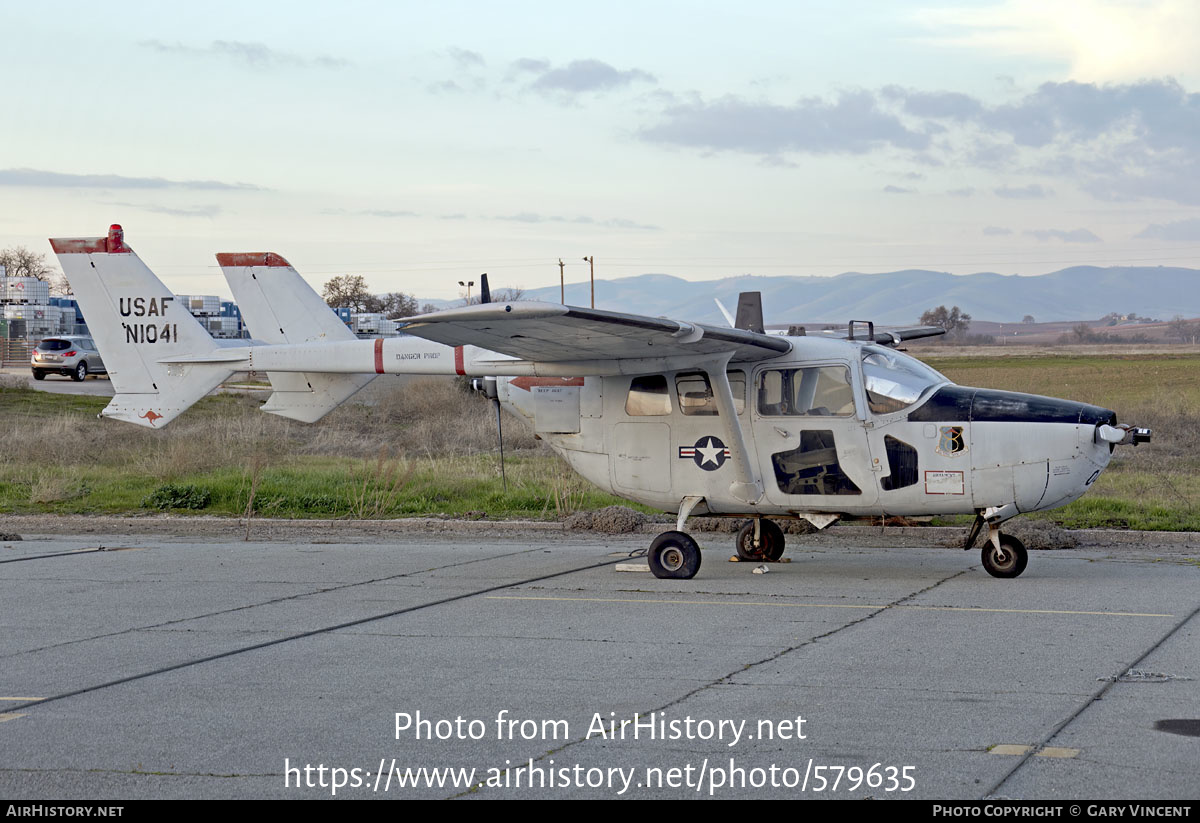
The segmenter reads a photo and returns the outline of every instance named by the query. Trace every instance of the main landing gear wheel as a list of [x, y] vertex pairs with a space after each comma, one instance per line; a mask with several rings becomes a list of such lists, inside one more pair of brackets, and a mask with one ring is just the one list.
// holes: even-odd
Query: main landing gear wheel
[[999, 539], [1000, 551], [996, 549], [990, 540], [984, 544], [982, 551], [982, 563], [985, 569], [990, 575], [1000, 578], [1014, 578], [1020, 575], [1026, 567], [1028, 559], [1027, 551], [1021, 541], [1010, 535], [1001, 535]]
[[685, 533], [677, 531], [669, 531], [661, 534], [652, 542], [648, 554], [649, 565], [653, 574], [659, 579], [689, 579], [695, 576], [701, 566], [701, 556], [699, 547], [695, 540]]
[[748, 521], [739, 532], [736, 541], [736, 548], [739, 559], [746, 561], [763, 561], [776, 562], [784, 555], [785, 541], [782, 529], [773, 521], [762, 519], [760, 523], [760, 538], [755, 542], [755, 520]]

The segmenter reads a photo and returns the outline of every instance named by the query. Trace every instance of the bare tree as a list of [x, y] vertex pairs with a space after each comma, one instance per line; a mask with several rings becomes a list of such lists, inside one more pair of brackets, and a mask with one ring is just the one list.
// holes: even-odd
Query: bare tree
[[[514, 302], [522, 299], [526, 289], [520, 287], [509, 287], [507, 288], [495, 289], [491, 291], [491, 302]], [[464, 300], [466, 305], [479, 304], [481, 299], [479, 294], [472, 294], [468, 300]]]
[[0, 265], [5, 268], [8, 277], [31, 277], [48, 282], [56, 271], [47, 263], [45, 254], [33, 252], [22, 246], [0, 250]]
[[945, 329], [948, 337], [957, 338], [965, 337], [971, 320], [971, 316], [963, 312], [956, 306], [949, 310], [943, 305], [925, 312], [921, 316], [919, 321], [922, 325], [937, 326]]
[[1180, 315], [1177, 314], [1168, 324], [1168, 330], [1171, 337], [1177, 338], [1180, 342], [1185, 343], [1192, 342], [1200, 329], [1197, 324], [1191, 323], [1186, 320]]
[[360, 275], [347, 275], [335, 276], [324, 284], [322, 296], [328, 305], [334, 308], [349, 308], [356, 312], [364, 312], [368, 303], [374, 296], [368, 291], [365, 279]]

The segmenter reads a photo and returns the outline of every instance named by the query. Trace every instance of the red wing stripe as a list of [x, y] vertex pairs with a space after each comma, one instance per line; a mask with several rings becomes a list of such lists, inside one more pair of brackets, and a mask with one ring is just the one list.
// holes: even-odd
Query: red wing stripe
[[375, 341], [374, 350], [374, 360], [375, 370], [378, 375], [384, 373], [383, 356], [383, 339], [378, 337]]

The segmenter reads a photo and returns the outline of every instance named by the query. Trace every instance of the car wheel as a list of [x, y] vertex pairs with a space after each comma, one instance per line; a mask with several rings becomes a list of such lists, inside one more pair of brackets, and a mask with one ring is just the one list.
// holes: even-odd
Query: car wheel
[[80, 362], [75, 368], [72, 378], [77, 382], [81, 382], [87, 378], [88, 370], [86, 362]]
[[44, 380], [46, 375], [44, 371], [35, 369], [32, 372], [32, 374], [34, 379], [39, 381]]

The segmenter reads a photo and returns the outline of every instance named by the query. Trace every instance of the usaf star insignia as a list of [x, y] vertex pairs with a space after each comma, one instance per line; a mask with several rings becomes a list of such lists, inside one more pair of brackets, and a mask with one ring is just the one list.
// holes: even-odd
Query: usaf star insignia
[[679, 458], [692, 458], [698, 467], [707, 471], [714, 471], [720, 468], [730, 456], [730, 451], [720, 439], [712, 436], [703, 436], [691, 447], [683, 446], [679, 447]]

